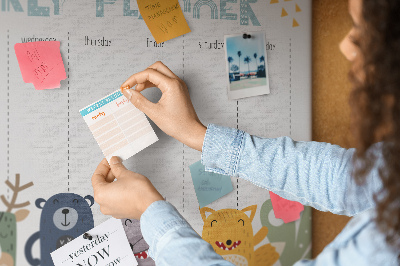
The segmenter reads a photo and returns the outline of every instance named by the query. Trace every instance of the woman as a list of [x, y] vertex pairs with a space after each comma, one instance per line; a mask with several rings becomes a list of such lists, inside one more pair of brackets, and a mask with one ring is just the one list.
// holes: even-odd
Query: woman
[[[211, 125], [204, 127], [199, 120], [191, 103], [186, 84], [159, 61], [142, 72], [133, 75], [122, 85], [124, 94], [134, 105], [145, 113], [166, 133], [192, 148], [202, 151], [202, 162], [208, 170], [246, 179], [287, 199], [294, 200], [321, 210], [351, 216], [355, 216], [333, 242], [313, 261], [300, 261], [295, 265], [395, 265], [399, 264], [400, 234], [400, 119], [400, 24], [398, 18], [400, 11], [400, 0], [349, 0], [349, 10], [354, 23], [353, 27], [341, 43], [340, 48], [345, 57], [352, 62], [351, 78], [354, 88], [351, 101], [353, 109], [354, 133], [358, 141], [356, 149], [347, 150], [330, 144], [311, 142], [295, 142], [289, 138], [265, 139], [251, 136], [242, 131]], [[99, 204], [103, 213], [119, 218], [140, 218], [143, 236], [150, 246], [150, 254], [158, 265], [231, 265], [214, 252], [211, 246], [200, 238], [174, 207], [165, 201], [146, 177], [126, 169], [118, 158], [113, 157], [109, 164], [104, 160], [100, 163], [92, 178], [95, 199]], [[139, 93], [143, 90], [155, 86], [161, 89], [163, 97], [155, 104], [150, 102]], [[128, 89], [136, 85], [136, 90]], [[118, 182], [112, 182], [116, 176]]]

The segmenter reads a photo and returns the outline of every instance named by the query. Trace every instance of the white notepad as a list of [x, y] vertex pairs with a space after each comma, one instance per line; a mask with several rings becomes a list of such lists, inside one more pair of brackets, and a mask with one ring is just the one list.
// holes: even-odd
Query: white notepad
[[117, 156], [124, 160], [132, 156], [147, 147], [156, 142], [158, 138], [146, 117], [145, 114], [138, 109], [118, 90], [93, 103], [79, 111], [87, 124], [108, 162], [112, 156]]
[[124, 265], [134, 266], [138, 265], [131, 248], [120, 220], [113, 218], [111, 218], [87, 232], [90, 235], [92, 239], [86, 239], [80, 236], [54, 251], [50, 254], [55, 266], [88, 266], [92, 265], [101, 266]]

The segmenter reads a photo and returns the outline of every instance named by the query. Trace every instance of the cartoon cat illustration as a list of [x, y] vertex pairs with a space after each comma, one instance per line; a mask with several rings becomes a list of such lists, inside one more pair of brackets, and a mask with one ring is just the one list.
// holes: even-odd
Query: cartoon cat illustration
[[[257, 205], [252, 205], [241, 210], [229, 209], [223, 209], [216, 211], [207, 207], [200, 208], [200, 213], [204, 222], [202, 234], [202, 238], [206, 241], [211, 244], [215, 251], [227, 260], [238, 266], [272, 265], [278, 260], [279, 255], [271, 244], [267, 244], [260, 247], [255, 251], [253, 247], [260, 243], [268, 234], [268, 229], [264, 225], [253, 237], [253, 231], [252, 222], [256, 213]], [[206, 211], [212, 213], [206, 218]], [[251, 211], [250, 217], [244, 212]]]

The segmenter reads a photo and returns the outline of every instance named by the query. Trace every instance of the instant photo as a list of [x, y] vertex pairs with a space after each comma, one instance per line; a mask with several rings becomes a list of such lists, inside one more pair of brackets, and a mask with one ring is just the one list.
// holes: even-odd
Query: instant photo
[[248, 32], [235, 35], [225, 35], [225, 46], [226, 62], [228, 77], [228, 99], [237, 99], [260, 95], [268, 94], [270, 93], [268, 77], [268, 73], [267, 58], [265, 42], [265, 32]]

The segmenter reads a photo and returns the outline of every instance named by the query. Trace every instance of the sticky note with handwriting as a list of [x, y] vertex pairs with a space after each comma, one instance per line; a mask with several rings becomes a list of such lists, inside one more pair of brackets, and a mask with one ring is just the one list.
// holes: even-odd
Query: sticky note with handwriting
[[209, 204], [227, 194], [234, 190], [229, 176], [219, 174], [205, 171], [205, 167], [201, 163], [201, 161], [199, 161], [189, 166], [196, 194], [200, 207], [201, 208]]
[[98, 266], [115, 265], [129, 265], [133, 266], [138, 265], [128, 241], [123, 227], [119, 219], [111, 218], [87, 232], [92, 238], [91, 240], [83, 237], [83, 235], [76, 238], [67, 244], [50, 253], [55, 266], [61, 266], [94, 265]]
[[93, 103], [79, 111], [87, 124], [108, 162], [112, 156], [117, 156], [124, 160], [128, 158], [154, 143], [158, 138], [143, 112], [138, 109], [118, 90]]
[[287, 223], [295, 221], [299, 219], [300, 217], [300, 213], [304, 210], [304, 206], [301, 203], [294, 201], [287, 200], [274, 193], [270, 191], [271, 192], [269, 192], [273, 209], [276, 218], [282, 219], [285, 223]]
[[137, 2], [139, 10], [146, 24], [153, 36], [157, 43], [161, 43], [171, 39], [182, 35], [187, 33], [191, 31], [187, 23], [180, 6], [178, 0], [138, 0]]
[[40, 41], [38, 42], [15, 43], [14, 48], [17, 58], [23, 79], [25, 83], [33, 83], [36, 90], [60, 88], [60, 81], [66, 79], [66, 74], [60, 51], [60, 42], [56, 41]]

